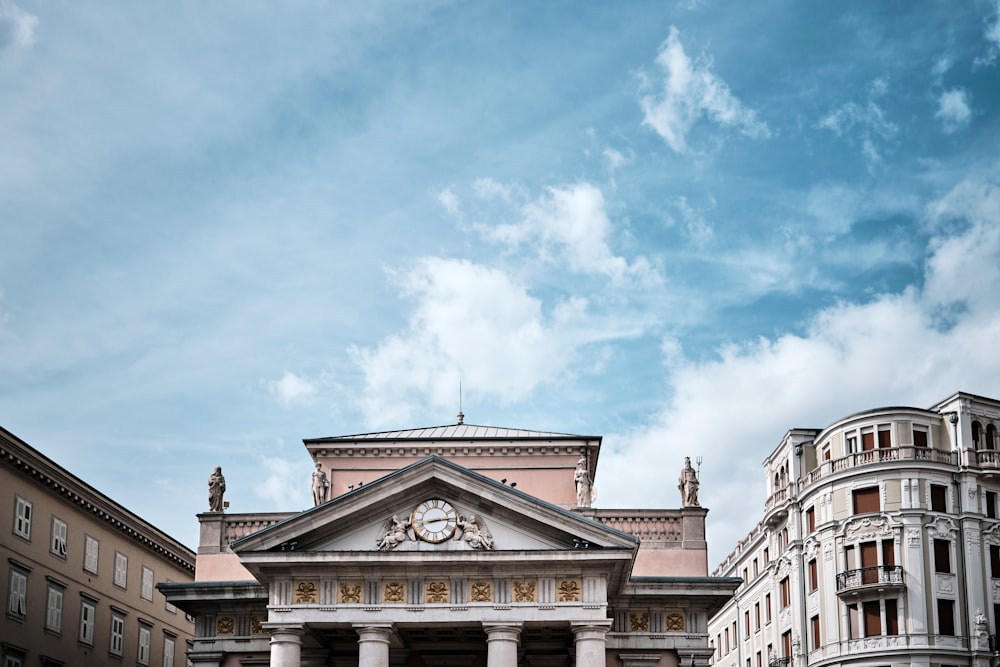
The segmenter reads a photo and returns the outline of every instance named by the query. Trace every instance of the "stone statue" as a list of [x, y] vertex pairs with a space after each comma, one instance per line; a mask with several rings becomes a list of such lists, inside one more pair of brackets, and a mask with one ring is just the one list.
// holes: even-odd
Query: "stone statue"
[[463, 516], [459, 518], [458, 527], [462, 529], [461, 537], [472, 549], [493, 550], [493, 539], [492, 535], [481, 518], [475, 515], [471, 515], [467, 518]]
[[322, 469], [321, 463], [317, 462], [315, 466], [315, 470], [312, 474], [312, 480], [311, 487], [314, 506], [317, 506], [327, 501], [330, 487], [330, 483], [325, 472]]
[[577, 500], [577, 505], [581, 507], [590, 507], [594, 498], [594, 491], [592, 485], [586, 460], [584, 457], [578, 461], [574, 476]]
[[678, 489], [680, 490], [682, 502], [682, 507], [699, 507], [698, 494], [699, 482], [697, 474], [691, 465], [690, 457], [684, 457], [684, 466], [679, 477]]
[[392, 550], [407, 539], [407, 530], [411, 527], [409, 518], [399, 519], [398, 515], [394, 515], [383, 525], [383, 533], [378, 542], [377, 549], [381, 551], [386, 550]]
[[222, 512], [224, 508], [223, 498], [226, 488], [225, 480], [220, 467], [216, 467], [214, 471], [208, 479], [208, 491], [209, 511], [214, 512]]

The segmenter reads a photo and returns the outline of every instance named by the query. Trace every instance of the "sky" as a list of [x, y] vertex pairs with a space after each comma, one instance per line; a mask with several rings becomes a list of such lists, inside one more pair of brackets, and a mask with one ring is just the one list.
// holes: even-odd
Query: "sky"
[[311, 462], [301, 439], [455, 423], [460, 401], [467, 423], [604, 436], [595, 484], [600, 508], [673, 508], [681, 504], [675, 482], [685, 456], [702, 457], [700, 502], [707, 507], [711, 570], [756, 523], [766, 501], [763, 461], [791, 427], [821, 428], [859, 410], [892, 405], [927, 407], [959, 390], [1000, 399], [1000, 0], [796, 2], [792, 0], [635, 2], [171, 2], [0, 0], [0, 425], [189, 547], [197, 547], [197, 513], [207, 510], [207, 475], [222, 465], [233, 512], [289, 511], [308, 508]]

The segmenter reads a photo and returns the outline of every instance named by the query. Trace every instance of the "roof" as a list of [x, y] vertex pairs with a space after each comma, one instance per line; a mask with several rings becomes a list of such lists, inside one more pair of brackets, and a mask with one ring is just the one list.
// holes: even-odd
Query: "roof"
[[455, 424], [420, 428], [318, 438], [304, 440], [305, 444], [368, 441], [374, 442], [411, 440], [416, 441], [461, 440], [602, 440], [601, 436], [574, 435], [562, 433], [459, 423]]

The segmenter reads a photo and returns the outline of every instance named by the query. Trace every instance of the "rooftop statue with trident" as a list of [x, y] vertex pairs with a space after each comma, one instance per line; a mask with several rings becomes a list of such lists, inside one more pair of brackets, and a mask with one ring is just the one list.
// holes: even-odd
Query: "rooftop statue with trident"
[[697, 473], [691, 465], [690, 457], [684, 457], [684, 466], [679, 477], [678, 489], [681, 495], [682, 507], [699, 507], [698, 495], [699, 481]]

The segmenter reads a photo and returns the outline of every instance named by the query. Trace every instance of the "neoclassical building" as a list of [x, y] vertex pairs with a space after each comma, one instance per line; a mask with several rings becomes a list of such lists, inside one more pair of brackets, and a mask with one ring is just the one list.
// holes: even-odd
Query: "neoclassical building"
[[109, 498], [9, 432], [0, 427], [0, 557], [4, 566], [5, 612], [0, 618], [0, 663], [5, 667], [56, 667], [64, 665], [136, 665], [140, 667], [183, 667], [195, 624], [154, 588], [157, 581], [187, 582], [194, 579], [195, 555], [191, 550]]
[[239, 665], [366, 667], [670, 667], [709, 663], [708, 620], [728, 600], [741, 580], [708, 576], [704, 508], [697, 505], [697, 479], [688, 477], [689, 506], [662, 510], [610, 510], [591, 507], [601, 437], [468, 425], [459, 414], [458, 423], [440, 427], [304, 440], [316, 468], [313, 483], [316, 505], [307, 511], [276, 514], [233, 514], [217, 510], [198, 515], [201, 531], [195, 582], [158, 585], [170, 601], [196, 618], [196, 636], [187, 658], [198, 667], [235, 667]]
[[967, 666], [986, 667], [994, 663], [1000, 607], [1000, 453], [996, 430], [1000, 424], [1000, 401], [960, 392], [928, 408], [892, 407], [869, 410], [840, 419], [824, 429], [790, 429], [764, 463], [768, 491], [762, 519], [715, 571], [715, 577], [740, 577], [738, 593], [709, 622], [715, 664], [731, 667], [869, 665]]

